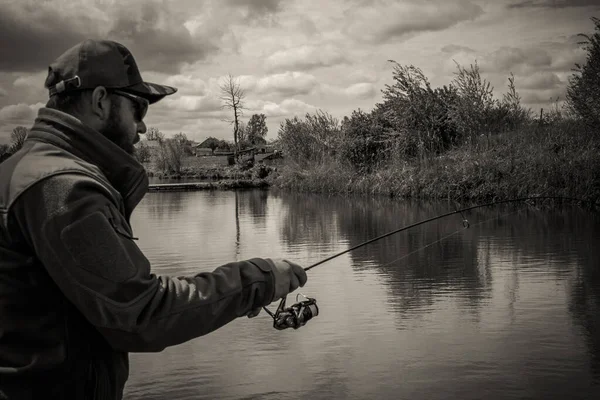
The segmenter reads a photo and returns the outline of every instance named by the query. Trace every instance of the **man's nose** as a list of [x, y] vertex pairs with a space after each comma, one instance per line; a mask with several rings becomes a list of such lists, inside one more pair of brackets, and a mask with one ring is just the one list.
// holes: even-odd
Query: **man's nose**
[[140, 134], [145, 134], [147, 130], [146, 124], [142, 121], [141, 122], [137, 124], [137, 132]]

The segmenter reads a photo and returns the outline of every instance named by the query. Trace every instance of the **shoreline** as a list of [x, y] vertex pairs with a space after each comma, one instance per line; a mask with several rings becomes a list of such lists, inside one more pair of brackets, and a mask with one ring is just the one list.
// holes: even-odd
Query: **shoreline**
[[[174, 186], [164, 186], [160, 183], [151, 185], [148, 191], [175, 190], [204, 190], [266, 188], [302, 193], [319, 193], [329, 195], [373, 196], [400, 199], [476, 201], [493, 201], [534, 196], [551, 196], [576, 198], [596, 204], [600, 196], [600, 136], [597, 131], [584, 129], [581, 125], [564, 122], [549, 126], [539, 127], [535, 126], [518, 131], [478, 137], [473, 143], [457, 146], [443, 153], [419, 158], [398, 158], [379, 165], [371, 171], [362, 173], [333, 157], [325, 157], [317, 162], [286, 157], [276, 164], [268, 166], [260, 165], [247, 169], [233, 167], [185, 168], [178, 176], [164, 177]], [[176, 182], [180, 180], [199, 179], [195, 182]], [[156, 171], [148, 176], [160, 176]]]
[[211, 190], [226, 190], [239, 189], [262, 188], [268, 188], [270, 185], [264, 180], [248, 180], [232, 179], [230, 180], [224, 180], [204, 182], [165, 183], [151, 183], [148, 187], [148, 192], [159, 192], [188, 191]]

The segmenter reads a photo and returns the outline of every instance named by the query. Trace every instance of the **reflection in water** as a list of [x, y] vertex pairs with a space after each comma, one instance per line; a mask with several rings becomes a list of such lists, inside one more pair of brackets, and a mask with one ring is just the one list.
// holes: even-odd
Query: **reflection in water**
[[[322, 313], [299, 331], [274, 331], [266, 314], [251, 320], [240, 319], [214, 333], [157, 354], [133, 354], [128, 398], [337, 398], [480, 399], [530, 398], [534, 399], [597, 398], [600, 386], [600, 262], [598, 215], [572, 207], [538, 210], [520, 203], [473, 210], [465, 214], [472, 227], [462, 230], [462, 216], [458, 214], [385, 238], [321, 265], [309, 272], [309, 281], [301, 291], [318, 299]], [[285, 256], [307, 265], [392, 230], [456, 209], [456, 204], [390, 201], [382, 199], [328, 197], [252, 190], [149, 194], [136, 211], [132, 223], [156, 273], [192, 275], [236, 259], [264, 256]]]

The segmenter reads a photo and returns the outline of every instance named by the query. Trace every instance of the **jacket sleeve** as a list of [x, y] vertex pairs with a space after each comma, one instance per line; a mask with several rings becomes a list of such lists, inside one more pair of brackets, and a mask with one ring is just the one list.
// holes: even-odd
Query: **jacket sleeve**
[[64, 174], [43, 180], [26, 191], [15, 203], [12, 209], [18, 225], [51, 277], [64, 294], [101, 333], [115, 349], [130, 352], [158, 351], [213, 331], [255, 308], [271, 303], [274, 293], [272, 264], [266, 259], [254, 259], [221, 265], [212, 272], [200, 273], [191, 277], [170, 277], [151, 274], [150, 263], [133, 240], [129, 226], [101, 185], [91, 178]]

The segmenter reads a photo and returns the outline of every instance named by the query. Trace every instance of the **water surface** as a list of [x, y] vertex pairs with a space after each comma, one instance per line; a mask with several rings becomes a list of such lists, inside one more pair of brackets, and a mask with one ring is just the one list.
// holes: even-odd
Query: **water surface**
[[[600, 221], [597, 215], [569, 206], [544, 211], [518, 204], [475, 210], [464, 215], [472, 226], [463, 230], [459, 214], [404, 232], [348, 253], [309, 271], [309, 283], [300, 291], [318, 300], [321, 314], [299, 330], [276, 331], [266, 312], [253, 319], [241, 318], [219, 330], [157, 354], [131, 354], [131, 374], [126, 390], [126, 399], [376, 399], [600, 399]], [[364, 241], [409, 224], [455, 209], [453, 204], [394, 201], [383, 199], [345, 198], [251, 190], [149, 193], [133, 214], [132, 223], [139, 245], [151, 261], [155, 273], [187, 277], [232, 261], [258, 257], [286, 257], [306, 266]]]

